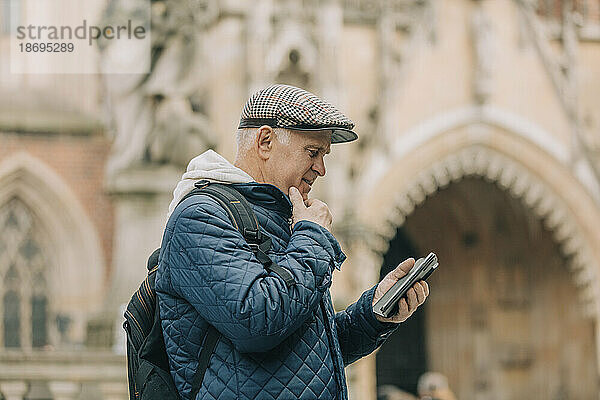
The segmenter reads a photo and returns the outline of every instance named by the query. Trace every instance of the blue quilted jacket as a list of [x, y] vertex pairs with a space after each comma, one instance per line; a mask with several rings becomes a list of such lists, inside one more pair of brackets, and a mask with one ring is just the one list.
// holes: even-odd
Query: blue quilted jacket
[[296, 284], [288, 288], [280, 277], [265, 270], [220, 205], [206, 195], [192, 196], [181, 203], [172, 214], [168, 222], [163, 239], [156, 284], [164, 337], [172, 376], [183, 400], [190, 399], [192, 381], [208, 324], [213, 325], [222, 335], [212, 356], [197, 399], [348, 399], [344, 367], [375, 350], [395, 328], [396, 324], [379, 322], [375, 319], [371, 305], [375, 287], [365, 292], [358, 301], [342, 311], [335, 314], [329, 291], [333, 272], [346, 258], [334, 236], [321, 226], [308, 221], [300, 221], [290, 230], [291, 202], [275, 185], [246, 183], [233, 185], [248, 199], [256, 214], [262, 230], [273, 239], [269, 257], [293, 274]]

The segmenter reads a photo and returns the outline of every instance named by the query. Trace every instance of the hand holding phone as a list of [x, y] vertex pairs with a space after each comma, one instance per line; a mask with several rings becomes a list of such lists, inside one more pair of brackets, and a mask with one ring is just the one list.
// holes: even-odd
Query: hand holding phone
[[414, 265], [407, 274], [398, 280], [376, 303], [373, 307], [374, 313], [384, 318], [388, 318], [392, 316], [397, 309], [397, 303], [416, 282], [427, 279], [438, 266], [437, 256], [433, 253], [429, 253], [427, 257], [417, 260]]

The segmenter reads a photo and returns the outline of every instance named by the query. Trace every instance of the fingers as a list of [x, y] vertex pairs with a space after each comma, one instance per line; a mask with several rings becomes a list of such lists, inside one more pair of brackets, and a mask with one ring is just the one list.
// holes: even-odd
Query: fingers
[[414, 258], [408, 258], [408, 259], [404, 261], [387, 275], [395, 281], [396, 281], [406, 275], [410, 270], [413, 266], [415, 262]]
[[415, 290], [417, 302], [418, 305], [423, 304], [426, 298], [426, 294], [425, 289], [423, 285], [423, 281], [419, 282], [417, 282], [413, 287]]
[[412, 311], [417, 308], [419, 304], [417, 294], [415, 288], [416, 285], [412, 287], [407, 291], [406, 297], [408, 305], [409, 311]]
[[402, 321], [406, 319], [405, 315], [409, 314], [409, 306], [406, 299], [403, 296], [398, 303], [399, 311], [395, 317], [400, 317]]
[[420, 281], [421, 284], [424, 288], [425, 292], [425, 296], [426, 298], [429, 294], [429, 286], [427, 282], [425, 281]]
[[[425, 302], [429, 294], [429, 287], [426, 281], [419, 281], [414, 284], [398, 302], [398, 312], [388, 319], [384, 319], [377, 317], [380, 321], [389, 322], [389, 321], [398, 323], [403, 322], [413, 314], [419, 306]], [[386, 280], [385, 278], [378, 286], [374, 295], [373, 304], [375, 304], [377, 299], [381, 297], [385, 290], [380, 290], [380, 286], [385, 286]], [[411, 264], [408, 259], [396, 268], [403, 271], [400, 267], [404, 267]], [[411, 261], [414, 265], [414, 260]]]
[[400, 264], [393, 270], [387, 274], [384, 278], [378, 285], [373, 300], [374, 304], [386, 292], [402, 277], [411, 269], [415, 262], [413, 258], [409, 258]]
[[299, 208], [301, 207], [306, 208], [304, 201], [301, 194], [297, 188], [293, 186], [289, 188], [289, 195], [290, 201], [292, 204], [293, 208]]
[[424, 303], [429, 292], [427, 283], [425, 281], [421, 281], [416, 283], [408, 290], [406, 295], [408, 303], [409, 309], [412, 312], [419, 306]]
[[328, 207], [326, 203], [318, 199], [314, 198], [309, 198], [305, 200], [304, 199], [304, 204], [308, 207], [315, 205], [327, 208], [328, 210]]

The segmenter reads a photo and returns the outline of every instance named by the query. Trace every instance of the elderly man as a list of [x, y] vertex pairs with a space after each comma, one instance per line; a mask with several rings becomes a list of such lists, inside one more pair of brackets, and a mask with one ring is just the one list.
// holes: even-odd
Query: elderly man
[[[243, 109], [238, 134], [238, 153], [233, 165], [211, 150], [192, 160], [175, 191], [163, 240], [156, 283], [164, 337], [172, 376], [182, 399], [347, 399], [344, 367], [375, 350], [400, 323], [408, 318], [427, 297], [429, 290], [425, 282], [417, 282], [398, 303], [398, 312], [387, 320], [373, 313], [373, 304], [402, 276], [414, 265], [414, 259], [404, 261], [378, 285], [363, 293], [359, 300], [340, 313], [334, 311], [329, 291], [335, 269], [339, 269], [345, 257], [336, 238], [330, 232], [332, 216], [325, 202], [307, 197], [315, 180], [326, 173], [324, 158], [330, 151], [331, 144], [356, 140], [352, 122], [332, 106], [309, 92], [288, 85], [273, 85], [252, 95]], [[223, 206], [208, 196], [192, 196], [181, 201], [198, 180], [230, 184], [248, 200], [264, 234], [268, 235], [272, 245], [266, 254], [279, 266], [291, 274], [294, 284], [288, 285], [281, 275], [266, 269], [232, 222]], [[206, 363], [205, 373], [200, 383], [196, 373], [210, 327], [217, 328], [218, 340]]]

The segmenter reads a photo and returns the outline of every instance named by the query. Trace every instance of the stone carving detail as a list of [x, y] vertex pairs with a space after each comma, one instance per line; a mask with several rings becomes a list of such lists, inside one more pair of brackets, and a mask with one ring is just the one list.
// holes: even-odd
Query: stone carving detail
[[[190, 158], [214, 144], [215, 139], [212, 135], [204, 109], [204, 83], [206, 78], [198, 68], [205, 56], [203, 31], [218, 18], [219, 11], [215, 0], [154, 0], [152, 4], [152, 59], [150, 73], [143, 75], [105, 75], [105, 82], [114, 140], [111, 157], [108, 163], [108, 176], [139, 164], [171, 164], [184, 167]], [[135, 19], [146, 2], [139, 0], [111, 0], [105, 12], [105, 19], [113, 18], [119, 14], [125, 19]], [[114, 43], [101, 43], [101, 49], [105, 54]]]
[[267, 72], [273, 81], [308, 88], [312, 85], [313, 71], [318, 70], [317, 63], [318, 53], [316, 48], [316, 44], [311, 38], [312, 35], [297, 21], [289, 23], [279, 23], [275, 25], [276, 38], [271, 49], [271, 55], [267, 59]]
[[578, 36], [577, 32], [580, 28], [581, 22], [580, 16], [573, 6], [573, 2], [569, 0], [563, 2], [561, 27], [559, 40], [563, 45], [556, 50], [551, 47], [552, 36], [549, 32], [549, 27], [536, 15], [535, 3], [530, 0], [520, 0], [516, 2], [519, 6], [521, 21], [530, 39], [533, 43], [553, 83], [558, 98], [561, 102], [571, 124], [572, 133], [572, 166], [580, 159], [589, 164], [596, 180], [600, 184], [600, 147], [593, 138], [595, 134], [583, 123], [583, 119], [579, 109], [577, 89], [577, 61], [576, 57], [578, 44]]
[[257, 6], [249, 10], [249, 16], [247, 20], [248, 40], [247, 44], [249, 57], [248, 64], [250, 83], [249, 92], [251, 93], [273, 82], [285, 83], [306, 88], [310, 90], [315, 83], [314, 79], [320, 68], [319, 60], [320, 54], [316, 38], [316, 21], [317, 8], [309, 1], [301, 2], [293, 1], [274, 2], [270, 0], [259, 0]]
[[582, 132], [580, 138], [584, 153], [586, 153], [591, 161], [592, 166], [597, 180], [600, 184], [600, 135], [592, 129], [582, 129]]
[[302, 54], [297, 49], [293, 48], [288, 53], [287, 60], [282, 60], [285, 66], [281, 68], [278, 68], [279, 72], [275, 79], [277, 82], [281, 82], [295, 86], [306, 88], [310, 86], [310, 70], [304, 66]]
[[395, 205], [388, 215], [386, 224], [380, 228], [372, 247], [380, 259], [374, 261], [374, 265], [381, 265], [383, 255], [388, 249], [389, 243], [396, 233], [397, 228], [402, 225], [415, 208], [424, 202], [426, 198], [451, 183], [470, 176], [480, 176], [498, 185], [501, 189], [509, 191], [511, 195], [522, 200], [525, 206], [533, 212], [553, 234], [554, 238], [566, 260], [576, 286], [580, 288], [580, 299], [586, 314], [592, 316], [597, 312], [600, 292], [597, 281], [597, 264], [591, 254], [590, 245], [575, 224], [568, 207], [546, 186], [519, 164], [490, 149], [478, 146], [473, 146], [440, 161], [414, 178], [396, 198]]
[[528, 368], [534, 361], [534, 350], [528, 345], [512, 343], [504, 343], [499, 345], [499, 362], [504, 369], [519, 369]]
[[473, 92], [475, 100], [478, 104], [483, 104], [488, 100], [492, 90], [492, 80], [493, 52], [493, 36], [492, 23], [491, 19], [483, 9], [481, 0], [479, 0], [471, 17], [471, 31], [475, 62], [475, 69], [473, 87]]
[[388, 142], [395, 134], [394, 123], [387, 118], [393, 119], [393, 110], [388, 110], [385, 105], [394, 104], [392, 97], [399, 89], [403, 76], [403, 69], [413, 50], [424, 42], [434, 43], [435, 39], [435, 18], [433, 2], [427, 0], [423, 1], [408, 1], [380, 4], [381, 13], [377, 21], [381, 53], [380, 72], [380, 90], [381, 94], [380, 109], [374, 113], [379, 116], [377, 142], [378, 147], [385, 153], [389, 150]]
[[270, 82], [265, 71], [264, 60], [270, 53], [270, 45], [273, 34], [272, 16], [274, 12], [273, 0], [256, 0], [255, 6], [249, 8], [246, 20], [246, 27], [247, 37], [246, 48], [247, 58], [246, 63], [249, 82], [248, 95], [256, 91], [267, 86]]
[[389, 13], [406, 13], [407, 10], [424, 2], [423, 1], [407, 0], [343, 0], [344, 19], [352, 22], [375, 23], [380, 17]]

